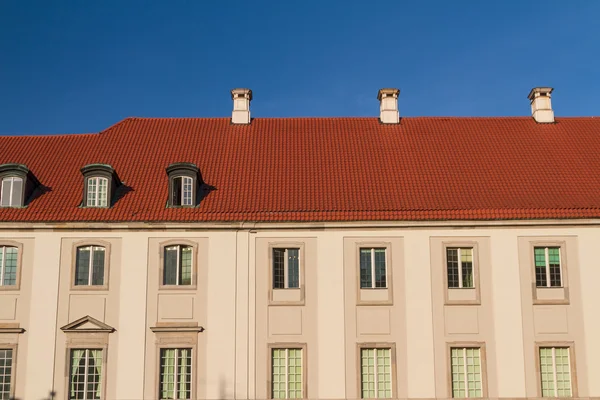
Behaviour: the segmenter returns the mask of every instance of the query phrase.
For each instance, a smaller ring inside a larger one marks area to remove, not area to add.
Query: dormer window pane
[[[23,189],[23,179],[18,177],[7,177],[2,180],[1,195],[0,205],[3,207],[19,207],[23,205],[22,199]]]
[[[174,177],[173,180],[173,206],[189,206],[193,205],[193,179],[190,177]]]
[[[91,178],[88,178],[87,205],[89,207],[106,207],[108,204],[108,179],[99,177],[95,177]]]

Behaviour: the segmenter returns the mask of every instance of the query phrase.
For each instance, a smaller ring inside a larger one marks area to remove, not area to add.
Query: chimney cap
[[[247,88],[235,88],[231,90],[231,96],[233,100],[237,97],[248,97],[249,100],[252,100],[252,90]]]
[[[383,88],[378,91],[377,99],[380,100],[385,96],[382,95],[391,95],[397,97],[399,96],[400,90],[396,88]]]
[[[532,100],[536,97],[537,97],[541,96],[539,95],[550,96],[552,92],[554,89],[551,87],[533,87],[528,95],[528,99]]]

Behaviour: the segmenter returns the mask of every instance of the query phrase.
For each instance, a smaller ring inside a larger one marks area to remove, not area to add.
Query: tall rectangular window
[[[446,252],[448,287],[451,288],[474,288],[473,248],[447,248]]]
[[[0,400],[7,400],[12,398],[12,378],[14,373],[13,364],[13,349],[0,349]]]
[[[387,288],[387,281],[386,276],[387,272],[386,259],[386,248],[360,248],[360,288]]]
[[[102,379],[103,351],[100,349],[72,349],[70,355],[69,384],[69,399],[80,400],[97,400],[101,399],[102,391]]]
[[[280,399],[303,398],[303,361],[301,348],[277,348],[272,350],[272,399]]]
[[[482,370],[481,363],[480,348],[451,348],[451,355],[452,392],[453,398],[479,398],[483,397],[482,393]]]
[[[106,207],[108,204],[108,179],[100,177],[91,177],[87,179],[87,207]]]
[[[0,246],[0,286],[16,286],[17,276],[18,248],[9,246]]]
[[[572,397],[571,373],[569,347],[542,347],[539,349],[540,365],[541,381],[542,397]]]
[[[5,207],[19,207],[23,205],[22,197],[23,193],[23,179],[18,177],[6,177],[2,179],[2,183],[0,191],[0,206]]]
[[[273,248],[273,288],[275,289],[300,288],[300,271],[299,248]]]
[[[361,354],[361,398],[365,399],[386,398],[392,398],[392,377],[391,348],[363,348],[360,350]]]
[[[104,285],[105,253],[105,248],[100,246],[83,246],[77,248],[75,278],[75,286],[100,286]]]
[[[164,348],[160,350],[160,372],[159,391],[160,399],[191,399],[192,372],[192,349],[188,348]]]
[[[173,206],[193,206],[193,178],[184,176],[179,176],[174,178],[173,177],[172,188],[173,191],[172,196]]]
[[[163,285],[173,285],[186,286],[192,284],[192,252],[193,250],[191,246],[181,245],[176,245],[174,246],[165,247],[164,256]]]
[[[538,287],[562,287],[560,247],[535,247],[534,250],[535,265],[536,285]]]

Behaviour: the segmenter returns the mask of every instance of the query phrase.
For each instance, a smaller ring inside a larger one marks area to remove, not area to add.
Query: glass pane
[[[557,389],[557,393],[558,397],[571,397],[571,378],[570,373],[569,350],[568,348],[555,348],[556,376]]]
[[[176,349],[160,349],[160,366],[159,389],[159,393],[160,399],[175,399],[175,372]]]
[[[193,182],[192,178],[188,177],[184,177],[182,178],[183,182],[183,192],[182,205],[191,206],[192,204],[192,195],[193,191],[192,182]]]
[[[554,368],[552,356],[552,348],[540,348],[540,370],[541,374],[542,396],[545,397],[555,397],[554,376]]]
[[[386,277],[386,251],[383,247],[374,249],[375,261],[375,288],[387,288]]]
[[[13,180],[12,194],[11,199],[11,203],[10,205],[15,207],[22,206],[23,184],[23,180],[20,178],[12,178]]]
[[[446,256],[447,260],[447,266],[448,288],[459,288],[458,255],[458,249],[454,248],[448,248]]]
[[[10,178],[5,178],[2,180],[1,195],[1,201],[0,205],[4,207],[9,206],[10,204],[11,199],[10,195],[12,184],[12,179]]]
[[[108,180],[105,178],[98,178],[98,206],[102,207],[106,207],[108,204]]]
[[[375,371],[374,367],[375,361],[375,349],[361,349],[361,398],[370,399],[376,398],[375,383]]]
[[[534,255],[536,279],[536,287],[547,287],[546,265],[545,248],[536,247],[534,250]]]
[[[163,283],[165,285],[177,285],[177,270],[178,266],[177,264],[178,250],[178,246],[173,246],[171,247],[166,247],[165,250],[164,260]]]
[[[288,398],[302,398],[302,349],[288,349]]]
[[[4,268],[3,273],[4,273],[2,282],[0,282],[0,285],[5,286],[12,286],[16,285],[17,268],[18,254],[18,248],[14,247],[0,247],[0,252],[4,254],[0,254],[0,260],[3,259],[3,261],[0,261],[0,269]]]
[[[91,247],[87,247],[81,247],[77,248],[76,264],[75,279],[75,285],[89,285],[89,274],[91,251]]]
[[[96,201],[97,191],[97,178],[88,178],[87,183],[87,205],[88,207],[92,207],[97,205]]]
[[[12,370],[12,349],[0,349],[0,399],[4,400],[8,400],[11,395],[11,379],[13,371]]]
[[[286,368],[287,361],[286,358],[286,349],[272,349],[272,399],[286,399],[286,384],[287,380],[286,373],[287,373]]]
[[[371,258],[371,249],[360,249],[360,288],[372,288],[372,281]]]
[[[100,285],[100,286],[104,284],[104,276],[105,254],[105,249],[102,247],[93,247],[93,255],[92,285]]]
[[[285,265],[285,249],[273,249],[273,289],[281,289],[285,288],[285,275],[284,271]]]
[[[177,376],[177,399],[191,399],[191,349],[177,349],[177,353],[178,367],[176,372]]]
[[[172,205],[176,206],[180,206],[181,205],[182,185],[182,179],[181,177],[177,177],[172,179]]]
[[[180,279],[180,285],[192,285],[192,247],[188,246],[181,246],[181,253],[180,258],[181,262]]]
[[[299,249],[287,249],[288,253],[288,288],[299,288]]]
[[[463,284],[463,288],[474,288],[473,265],[473,252],[471,248],[460,248],[461,259],[462,273]]]
[[[550,273],[550,286],[555,287],[562,287],[561,275],[560,252],[560,248],[556,247],[548,248],[548,257]]]

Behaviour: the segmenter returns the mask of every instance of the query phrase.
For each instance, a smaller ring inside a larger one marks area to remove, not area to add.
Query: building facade
[[[42,399],[54,390],[56,399],[259,399],[282,398],[329,399],[390,398],[406,399],[600,397],[600,321],[598,317],[600,269],[594,253],[600,241],[600,120],[592,118],[554,118],[548,87],[531,91],[532,118],[398,118],[398,90],[380,90],[380,118],[300,119],[250,119],[250,90],[233,90],[234,109],[232,119],[127,119],[99,134],[0,138],[0,175],[2,179],[0,226],[0,398]]]

